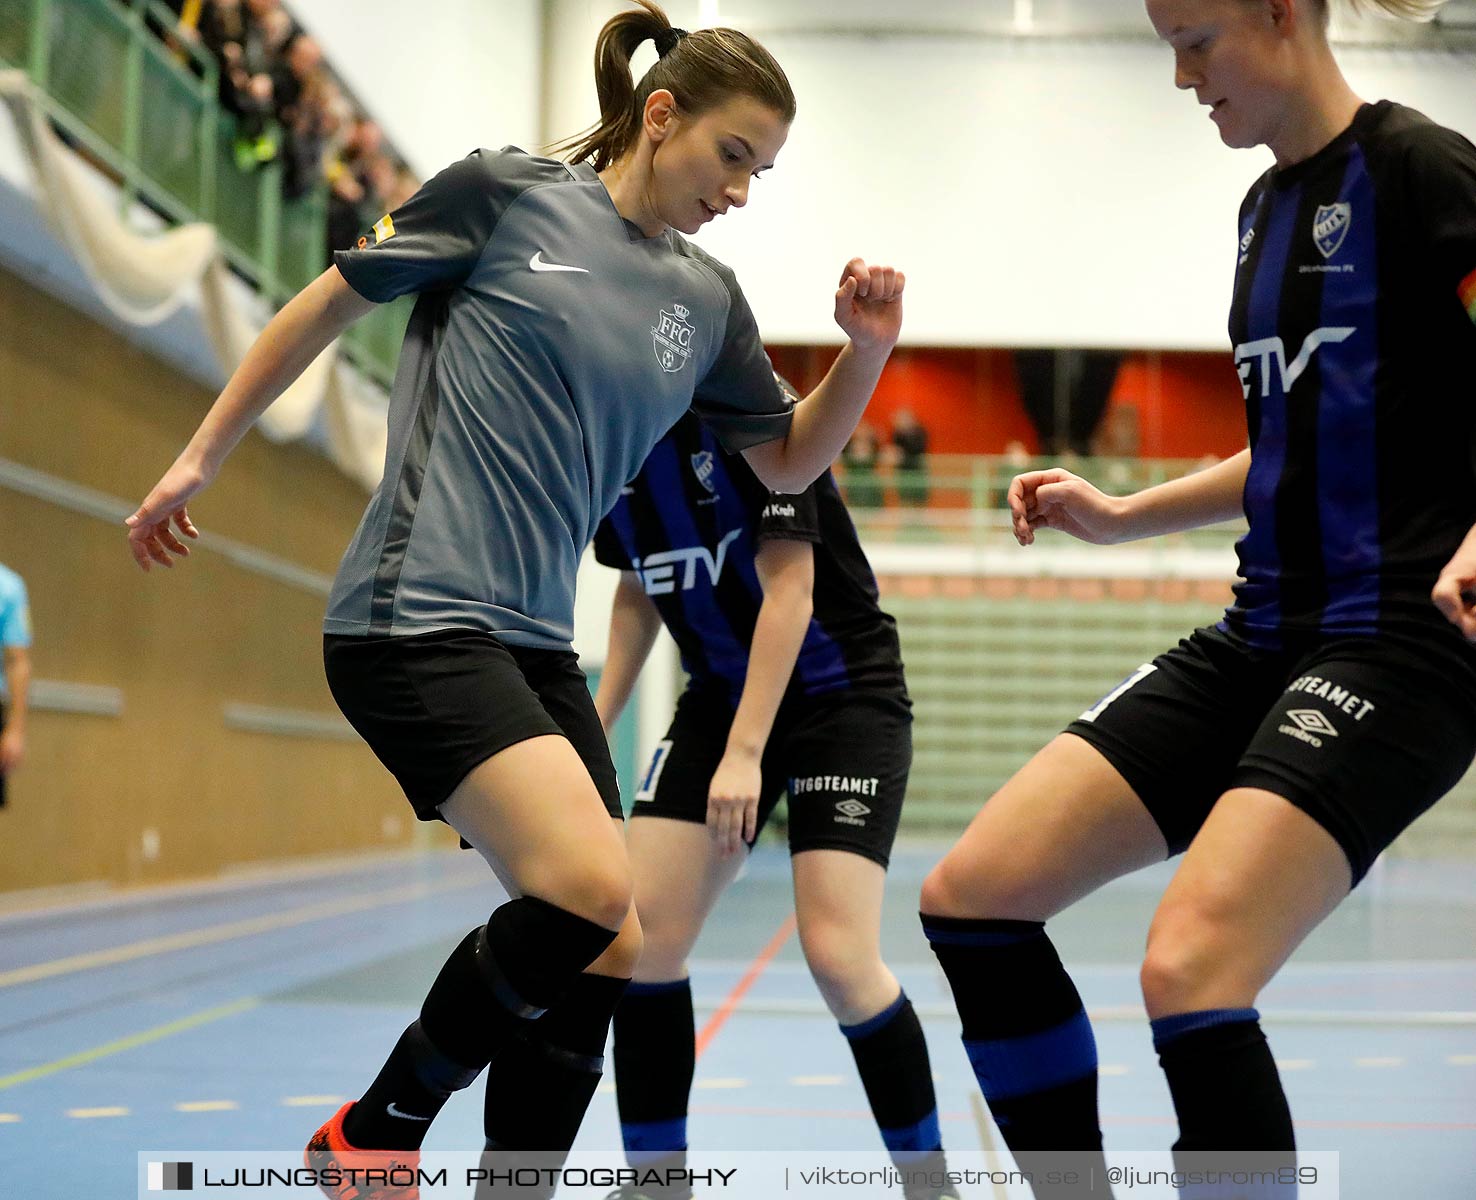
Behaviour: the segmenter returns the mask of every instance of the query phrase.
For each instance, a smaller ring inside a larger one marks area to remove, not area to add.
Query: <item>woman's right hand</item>
[[[1012,530],[1019,544],[1026,547],[1034,542],[1035,530],[1042,528],[1056,529],[1091,544],[1109,544],[1123,539],[1123,500],[1107,495],[1085,480],[1061,468],[1023,473],[1012,480],[1007,496],[1012,518]]]
[[[136,512],[127,519],[129,549],[138,565],[147,572],[154,562],[166,568],[173,567],[173,556],[188,557],[191,551],[171,530],[171,520],[183,536],[196,540],[201,535],[188,516],[186,502],[209,483],[215,473],[181,456],[154,487]]]

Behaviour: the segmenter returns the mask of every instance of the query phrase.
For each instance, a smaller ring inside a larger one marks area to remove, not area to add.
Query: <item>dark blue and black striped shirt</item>
[[[1229,330],[1246,399],[1252,460],[1243,500],[1251,528],[1238,545],[1242,578],[1222,627],[1260,647],[1279,648],[1287,637],[1413,633],[1461,639],[1432,606],[1429,594],[1438,574],[1476,521],[1473,437],[1476,433],[1476,330],[1462,300],[1462,287],[1476,269],[1476,146],[1410,109],[1384,101],[1361,109],[1351,127],[1315,156],[1290,168],[1270,170],[1250,191],[1241,211],[1239,258]]]
[[[816,696],[854,688],[906,695],[895,621],[879,607],[876,581],[830,472],[798,496],[770,493],[738,454],[727,454],[710,431],[690,413],[662,438],[597,531],[594,544],[598,562],[638,574],[678,647],[693,686],[721,687],[736,707],[744,683],[751,642],[763,596],[754,557],[761,542],[772,537],[806,541],[814,545],[813,613],[790,684],[790,695]]]

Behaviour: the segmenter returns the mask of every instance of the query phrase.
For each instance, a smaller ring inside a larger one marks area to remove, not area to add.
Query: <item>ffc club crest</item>
[[[1318,250],[1326,260],[1332,258],[1342,246],[1351,226],[1352,216],[1351,205],[1345,201],[1330,205],[1318,206],[1314,222],[1314,240]]]
[[[692,351],[691,346],[695,328],[689,321],[690,309],[679,303],[674,303],[670,311],[664,309],[660,311],[657,326],[651,328],[653,344],[657,359],[665,373],[674,373],[680,371],[691,357]]]
[[[715,487],[713,482],[714,466],[714,459],[711,451],[704,450],[690,456],[691,464],[697,479],[709,494],[715,494]]]

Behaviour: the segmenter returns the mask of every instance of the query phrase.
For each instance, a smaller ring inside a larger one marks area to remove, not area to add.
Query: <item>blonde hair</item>
[[[1391,17],[1420,22],[1432,21],[1447,0],[1343,0],[1346,6],[1357,14],[1371,8],[1380,10]]]
[[[674,29],[664,11],[652,0],[633,0],[637,8],[612,17],[602,29],[596,44],[595,71],[601,118],[593,129],[557,145],[554,152],[566,153],[571,162],[591,160],[597,172],[614,163],[634,144],[639,133],[646,100],[657,89],[670,90],[680,111],[696,116],[736,96],[749,96],[769,106],[788,123],[793,121],[797,105],[787,77],[770,53],[747,35],[730,28],[699,29],[690,34]],[[661,56],[637,84],[633,78],[629,62],[636,48],[646,40],[657,41]]]

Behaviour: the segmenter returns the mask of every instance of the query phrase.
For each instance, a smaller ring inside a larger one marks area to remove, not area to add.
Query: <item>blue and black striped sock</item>
[[[1015,1152],[1101,1150],[1102,1140],[1097,1109],[1097,1055],[1094,1037],[1077,989],[1066,972],[1041,922],[945,918],[922,914],[923,927],[950,984],[961,1020],[964,1045],[985,1099],[1007,1145]]]
[[[899,1166],[917,1162],[941,1151],[941,1138],[927,1045],[914,1008],[904,992],[884,1010],[862,1023],[839,1026],[849,1043],[884,1144]]]
[[[1292,1200],[1296,1195],[1294,1129],[1277,1068],[1254,1008],[1203,1010],[1160,1018],[1152,1022],[1154,1044],[1168,1082],[1181,1132],[1174,1146],[1176,1164],[1189,1173],[1196,1168],[1237,1169],[1254,1178],[1253,1184],[1230,1188],[1214,1183],[1195,1183],[1180,1189],[1181,1200],[1223,1200],[1231,1196],[1248,1200]]]
[[[1152,1022],[1154,1046],[1166,1075],[1180,1125],[1180,1135],[1174,1149],[1190,1151],[1287,1151],[1295,1149],[1295,1137],[1289,1109],[1272,1054],[1259,1022],[1257,1009],[1206,1010],[1161,1018]]]

